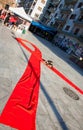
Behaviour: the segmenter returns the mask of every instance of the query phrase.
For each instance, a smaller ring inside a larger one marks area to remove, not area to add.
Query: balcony
[[[83,7],[80,8],[81,13],[83,13]]]
[[[59,0],[51,0],[48,2],[53,3],[59,3]]]
[[[71,13],[71,9],[67,7],[63,7],[62,9],[61,7],[61,11],[60,9],[61,13],[65,14],[63,13],[70,14]]]
[[[50,18],[50,14],[46,14],[42,16],[46,18],[49,19]]]
[[[62,29],[62,33],[68,36],[74,36],[72,32],[70,30],[70,32],[63,30]]]
[[[76,39],[80,41],[81,42],[83,42],[83,35],[76,35],[71,31],[69,32],[65,31],[61,31],[62,33],[66,35]]]
[[[60,1],[58,0],[50,0],[49,3],[54,6],[58,4],[59,4]]]
[[[59,17],[55,18],[55,19],[57,22],[65,24],[66,20],[66,19]]]
[[[65,0],[65,4],[68,5],[72,4],[73,5],[79,0]]]
[[[54,12],[54,8],[51,7],[47,9],[49,12],[53,13]]]
[[[83,20],[77,19],[78,20],[74,21],[74,24],[77,26],[83,27]]]
[[[83,35],[80,35],[78,38],[79,41],[83,42]]]

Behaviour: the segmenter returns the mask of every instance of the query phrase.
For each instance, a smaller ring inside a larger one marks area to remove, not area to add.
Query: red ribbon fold
[[[28,48],[30,52],[32,52],[31,56],[28,62],[28,64],[24,73],[20,80],[18,82],[7,103],[4,109],[1,114],[0,119],[0,123],[2,123],[10,126],[17,129],[22,130],[36,130],[35,119],[36,121],[36,113],[38,101],[39,88],[40,84],[40,65],[41,57],[41,53],[39,49],[35,47],[35,50],[33,51],[27,47],[26,49]],[[20,39],[16,39],[21,44],[22,46],[22,41]],[[24,44],[23,45],[24,47]]]

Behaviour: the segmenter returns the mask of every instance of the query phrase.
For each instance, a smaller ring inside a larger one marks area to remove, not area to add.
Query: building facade
[[[57,7],[57,8],[51,18],[49,22],[47,23],[48,25],[58,29],[58,32],[61,34],[66,35],[73,38],[77,39],[79,42],[83,42],[83,0],[70,0],[72,1],[66,0],[61,0]]]
[[[32,4],[30,9],[29,10],[28,15],[29,15],[35,20],[40,20],[40,17],[43,11],[43,10],[45,7],[48,0],[34,0]]]
[[[24,7],[24,8],[26,12],[27,14],[29,10],[30,9],[32,4],[34,0],[17,0],[17,3],[18,7]]]
[[[61,0],[47,0],[47,2],[44,9],[43,10],[41,15],[40,16],[40,20],[44,23],[46,24],[50,22],[51,20],[52,19],[53,21],[52,17],[53,19],[54,12],[55,12],[60,1]]]
[[[64,33],[68,33],[67,34],[72,36],[76,38],[80,41],[83,42],[83,0],[81,0],[77,1],[77,3],[75,5],[73,10],[69,16],[67,20],[65,25],[64,26],[62,30]]]
[[[47,24],[50,26],[51,26],[57,29],[58,31],[57,35],[54,37],[53,42],[54,44],[69,54],[69,58],[75,63],[82,68],[83,68],[83,0],[61,0],[50,20]]]
[[[55,10],[57,6],[57,4],[58,4],[60,0],[22,0],[19,2],[19,6],[23,6],[27,14],[31,16],[33,19],[40,20],[45,23],[49,22],[48,21],[49,18],[50,20],[51,16]]]
[[[16,5],[16,1],[14,0],[2,0],[4,1],[0,0],[0,6],[1,4],[2,8],[5,8],[6,4],[10,6],[15,7]]]

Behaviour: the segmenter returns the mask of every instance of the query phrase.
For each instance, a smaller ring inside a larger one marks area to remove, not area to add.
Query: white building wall
[[[41,3],[41,0],[38,0],[31,14],[31,17],[34,18],[36,13],[37,14],[40,16],[44,7],[45,7],[47,0],[45,0],[45,4]],[[40,12],[38,9],[38,7],[41,7],[42,9]]]

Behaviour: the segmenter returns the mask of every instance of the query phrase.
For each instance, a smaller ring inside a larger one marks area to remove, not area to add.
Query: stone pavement
[[[58,76],[49,69],[43,64],[41,62],[41,81],[39,97],[39,101],[37,115],[37,130],[83,130],[83,124],[82,126],[83,118],[83,95],[82,95],[77,91],[69,85]],[[0,98],[0,114],[13,89],[24,71],[26,67],[27,62],[30,55],[25,49],[18,45],[16,41],[13,37],[14,35],[11,30],[3,26],[0,26],[0,93],[1,91]],[[43,58],[47,60],[52,60],[53,62],[54,67],[55,67],[73,82],[83,90],[83,70],[81,69],[73,63],[68,59],[68,55],[62,51],[58,48],[54,46],[49,42],[29,32],[23,35],[16,32],[14,32],[17,37],[20,37],[27,40],[32,42],[33,43],[38,47],[39,47],[42,53]],[[63,89],[64,87],[69,88],[79,96],[79,100],[75,100],[73,99],[65,93]],[[0,130],[12,130],[14,129],[0,124]]]

